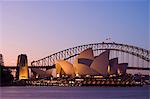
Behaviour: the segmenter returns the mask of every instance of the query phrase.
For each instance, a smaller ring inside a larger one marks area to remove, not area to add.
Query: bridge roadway
[[[53,66],[27,66],[30,68],[39,68],[44,69],[44,68],[48,69],[55,68],[54,64]],[[134,70],[132,69],[139,70],[150,70],[150,68],[137,67],[127,67],[127,69],[131,69]],[[17,66],[5,66],[6,68],[11,69],[16,69]]]

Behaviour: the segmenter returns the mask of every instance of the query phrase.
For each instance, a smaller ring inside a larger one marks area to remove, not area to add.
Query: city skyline
[[[29,61],[29,65],[31,61],[39,59],[59,51],[72,47],[85,44],[101,42],[106,41],[105,39],[111,37],[113,42],[122,43],[133,45],[147,49],[149,49],[149,5],[149,0],[126,0],[128,1],[122,0],[120,1],[116,0],[112,1],[110,0],[102,1],[104,0],[94,1],[55,1],[30,1],[30,0],[26,2],[24,1],[16,2],[4,1],[0,2],[1,7],[0,8],[0,24],[1,29],[0,30],[0,43],[1,41],[0,48],[2,55],[3,53],[5,65],[16,65],[17,61],[17,56],[22,53],[27,54]]]

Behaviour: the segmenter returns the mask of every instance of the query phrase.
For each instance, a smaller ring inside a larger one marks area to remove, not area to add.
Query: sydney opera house
[[[109,59],[109,55],[110,51],[108,50],[107,50],[103,52],[98,56],[94,56],[94,54],[92,48],[89,48],[83,51],[74,59],[73,63],[71,63],[65,60],[57,60],[55,64],[55,68],[46,70],[42,70],[34,68],[32,70],[33,74],[36,74],[36,77],[39,78],[45,78],[49,77],[58,78],[67,77],[72,78],[79,77],[83,78],[81,77],[109,77],[113,76],[124,75],[126,74],[126,70],[128,65],[128,63],[118,63],[118,58]]]

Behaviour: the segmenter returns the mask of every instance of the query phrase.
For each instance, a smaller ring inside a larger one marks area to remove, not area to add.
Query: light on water
[[[54,87],[41,86],[37,87],[31,86],[27,86],[29,87],[1,87],[1,90],[0,99],[149,99],[149,90],[150,86],[136,87],[58,87],[52,86]]]

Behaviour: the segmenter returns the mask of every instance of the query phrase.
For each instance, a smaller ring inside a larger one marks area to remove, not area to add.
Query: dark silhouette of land
[[[11,71],[4,66],[1,66],[0,64],[0,86],[8,86],[12,85],[14,78],[12,74],[11,75]]]

